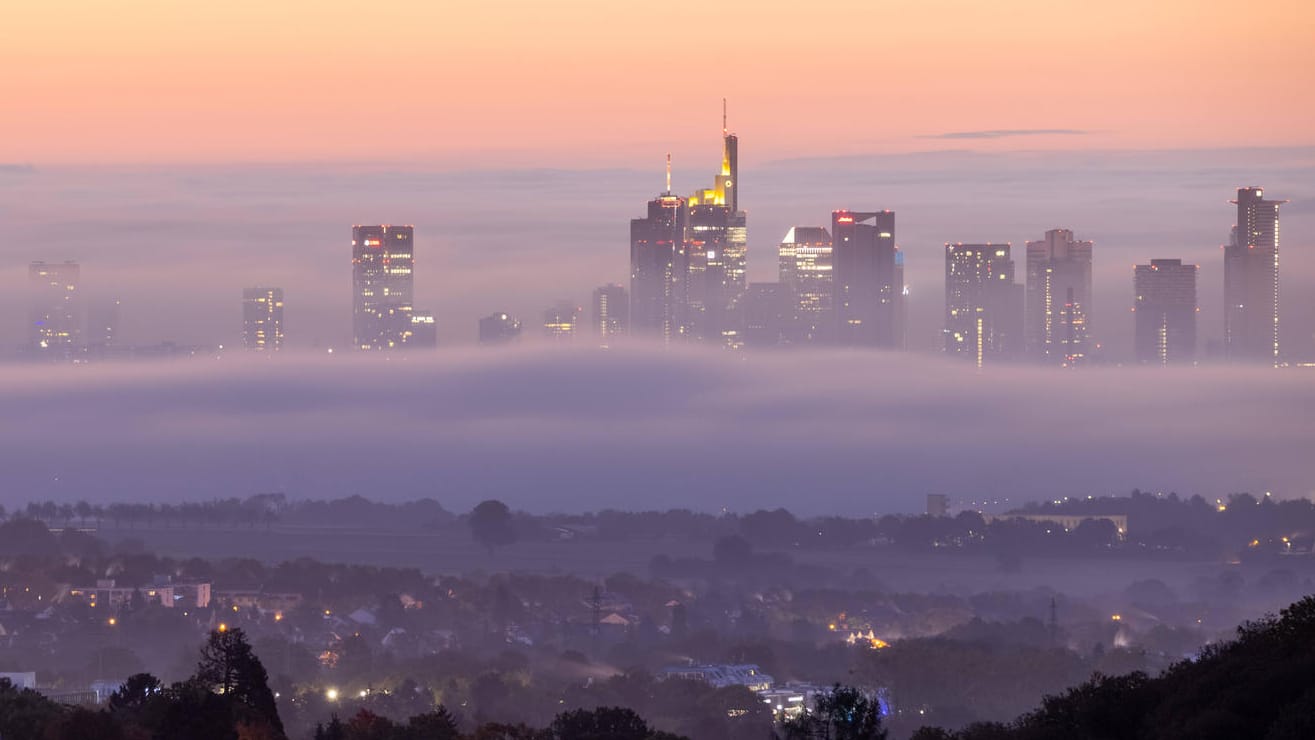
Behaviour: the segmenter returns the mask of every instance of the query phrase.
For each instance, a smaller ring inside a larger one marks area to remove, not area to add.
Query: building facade
[[[1229,245],[1225,247],[1225,349],[1229,358],[1241,361],[1277,363],[1279,359],[1279,206],[1287,201],[1267,200],[1261,187],[1248,187],[1237,190],[1237,221]]]
[[[478,323],[478,339],[480,344],[502,344],[511,342],[519,339],[521,332],[521,321],[506,313],[496,313],[480,319]]]
[[[579,332],[580,326],[581,308],[568,301],[559,301],[551,307],[545,310],[543,324],[545,337],[553,341],[568,342],[573,341]]]
[[[411,317],[411,329],[410,346],[419,349],[431,349],[436,348],[438,343],[437,332],[437,323],[433,312],[413,310]]]
[[[284,339],[284,304],[283,289],[274,287],[252,287],[243,290],[243,341],[245,349],[252,351],[277,351],[282,348]]]
[[[1093,242],[1076,239],[1073,232],[1067,229],[1048,230],[1042,240],[1027,242],[1026,312],[1025,335],[1028,354],[1040,362],[1065,366],[1083,365],[1090,357],[1089,319],[1092,303],[1092,264]]]
[[[1197,287],[1198,265],[1184,265],[1180,259],[1154,259],[1148,264],[1134,266],[1134,297],[1135,353],[1137,361],[1143,364],[1166,365],[1192,362],[1195,356],[1197,329]]]
[[[629,298],[626,288],[618,284],[608,284],[597,288],[593,291],[591,325],[601,347],[609,347],[617,338],[625,335],[629,325]]]
[[[747,289],[747,215],[738,208],[739,187],[738,170],[738,136],[729,132],[723,110],[723,159],[712,188],[698,190],[687,199],[689,210],[689,246],[690,284],[689,299],[692,303],[692,333],[700,340],[718,343],[728,348],[737,348],[743,345],[743,302]]]
[[[902,344],[903,329],[897,321],[902,314],[903,286],[898,274],[895,239],[895,215],[893,211],[863,212],[839,210],[832,214],[833,307],[835,340],[841,345],[896,349]]]
[[[832,237],[825,227],[794,226],[788,231],[778,248],[778,267],[779,281],[787,303],[787,340],[793,343],[825,343],[831,338],[833,326],[833,256]]]
[[[1015,283],[1015,267],[1009,243],[979,244],[945,243],[945,291],[944,350],[948,355],[971,360],[978,368],[989,362],[1016,357],[1022,350],[1023,286]]]
[[[120,325],[121,301],[116,298],[104,298],[92,302],[88,312],[86,340],[88,348],[91,352],[103,354],[117,348],[120,342]]]
[[[744,300],[744,341],[748,347],[768,347],[787,343],[790,326],[791,307],[788,295],[783,284],[776,282],[755,282],[749,284]]]
[[[414,230],[412,226],[358,225],[353,227],[353,324],[354,346],[359,350],[375,351],[407,348],[413,336],[412,315],[414,309]]]
[[[38,261],[29,264],[28,295],[29,318],[27,337],[28,348],[36,356],[54,359],[71,359],[81,344],[81,303],[79,290],[80,266],[75,262],[49,263]]]
[[[688,299],[688,208],[684,199],[670,192],[670,171],[668,162],[668,190],[648,203],[646,218],[632,219],[630,231],[630,316],[632,331],[635,335],[659,339],[666,343],[690,337],[692,325]]]

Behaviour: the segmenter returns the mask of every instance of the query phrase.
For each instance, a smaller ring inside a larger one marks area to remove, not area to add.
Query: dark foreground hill
[[[914,735],[915,740],[1193,740],[1308,740],[1315,737],[1315,597],[1308,596],[1274,616],[1241,626],[1236,640],[1208,647],[1198,659],[1179,663],[1156,679],[1140,673],[1114,677],[1098,676],[1058,697],[1047,698],[1039,709],[1009,724],[989,723],[971,725],[957,733],[926,727]]]

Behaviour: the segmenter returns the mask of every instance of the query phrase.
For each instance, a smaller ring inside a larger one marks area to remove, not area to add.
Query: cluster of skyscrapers
[[[682,199],[671,190],[669,160],[667,189],[648,202],[646,217],[631,220],[631,332],[665,341],[714,341],[724,346],[802,344],[903,349],[908,342],[903,252],[897,244],[894,212],[834,210],[830,224],[791,227],[777,249],[779,280],[774,283],[746,283],[746,217],[739,207],[738,138],[723,127],[723,164],[713,188]],[[1093,339],[1091,323],[1093,300],[1093,241],[1080,239],[1070,229],[1053,229],[1026,245],[1024,282],[1019,283],[1010,243],[945,243],[944,352],[980,365],[1024,360],[1070,368],[1091,362],[1099,345]],[[1237,225],[1225,253],[1225,354],[1232,360],[1278,362],[1278,208],[1282,201],[1266,200],[1260,187],[1239,189]],[[1197,358],[1197,267],[1177,259],[1156,259],[1134,268],[1135,357],[1140,364],[1192,363]]]
[[[634,336],[656,338],[664,342],[699,342],[717,344],[732,349],[755,345],[822,343],[895,349],[905,345],[903,260],[895,239],[895,214],[887,210],[867,212],[840,210],[833,213],[830,233],[825,227],[800,226],[790,230],[780,248],[780,280],[775,283],[747,283],[747,218],[739,203],[738,137],[723,126],[723,158],[712,187],[683,198],[671,190],[669,159],[666,190],[648,202],[646,216],[630,221],[630,330]]]
[[[777,248],[779,281],[743,284],[729,278],[744,271],[745,218],[734,195],[723,195],[723,177],[738,184],[734,155],[738,140],[726,133],[726,156],[716,189],[684,199],[667,190],[648,203],[648,216],[631,221],[631,304],[633,333],[671,340],[719,341],[725,346],[803,344],[901,349],[908,344],[903,252],[897,244],[894,212],[834,210],[830,226],[794,226]],[[943,352],[981,366],[1002,361],[1027,361],[1071,368],[1092,362],[1099,346],[1092,337],[1093,241],[1080,239],[1070,229],[1053,229],[1026,245],[1023,282],[1019,283],[1010,243],[948,243],[944,245],[945,292]],[[1225,251],[1225,354],[1232,360],[1278,363],[1278,208],[1282,201],[1266,200],[1260,187],[1238,190],[1238,224]],[[1155,259],[1134,269],[1135,358],[1139,363],[1165,365],[1195,362],[1197,354],[1197,266],[1175,259]],[[725,204],[710,228],[695,230],[696,216],[706,202]],[[733,274],[713,260],[717,250],[734,244]]]
[[[896,241],[896,214],[889,210],[833,210],[829,224],[792,226],[777,247],[778,281],[765,283],[747,282],[747,217],[739,202],[738,137],[727,129],[723,113],[721,165],[710,186],[683,197],[672,192],[669,156],[666,189],[647,203],[645,216],[630,220],[629,286],[611,283],[595,289],[587,324],[583,307],[562,300],[543,312],[544,338],[566,342],[585,336],[605,348],[627,335],[667,343],[700,343],[734,349],[750,346],[807,345],[904,349],[908,341],[904,255]],[[1020,284],[1010,242],[945,243],[943,352],[981,366],[1009,360],[1073,367],[1092,361],[1093,243],[1066,229],[1053,229],[1026,245],[1023,280]],[[1279,201],[1265,199],[1262,188],[1248,186],[1237,191],[1237,223],[1224,250],[1224,350],[1233,360],[1278,363],[1279,346]],[[413,226],[359,225],[352,227],[352,346],[359,351],[396,351],[437,345],[435,314],[414,308],[415,235]],[[65,360],[111,352],[118,343],[119,301],[100,301],[82,316],[79,264],[34,262],[29,269],[30,306],[27,345],[32,355]],[[1192,363],[1196,358],[1198,267],[1178,259],[1154,259],[1134,267],[1135,359],[1146,364]],[[265,286],[242,291],[243,346],[251,351],[278,351],[285,345],[283,289]],[[482,344],[508,343],[521,337],[522,322],[504,311],[478,320],[478,338]]]
[[[1010,244],[945,244],[945,352],[970,358],[980,366],[986,362],[1027,356],[1046,363],[1068,366],[1079,365],[1091,358],[1092,242],[1077,239],[1069,229],[1049,230],[1042,240],[1026,242],[1026,286],[1016,286]],[[1279,362],[1279,207],[1284,201],[1266,200],[1262,188],[1248,186],[1237,191],[1237,221],[1225,250],[1225,354],[1231,360],[1274,363]],[[1198,266],[1175,259],[1154,259],[1134,267],[1134,350],[1138,363],[1161,365],[1191,363],[1197,358]]]
[[[78,263],[71,261],[52,263],[38,261],[28,264],[28,319],[25,338],[27,351],[33,356],[62,361],[75,361],[89,357],[103,356],[118,346],[120,302],[116,299],[93,301],[89,306],[84,302],[80,289],[81,269]]]

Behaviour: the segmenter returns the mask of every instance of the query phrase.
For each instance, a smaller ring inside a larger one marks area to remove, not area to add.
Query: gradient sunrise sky
[[[732,128],[753,136],[748,160],[945,148],[1003,149],[1220,147],[1309,144],[1314,130],[1315,11],[1309,3],[1281,0],[1247,3],[1202,0],[1067,2],[1051,0],[638,3],[597,0],[518,2],[239,0],[224,2],[44,0],[6,3],[0,52],[0,161],[38,164],[368,160],[420,160],[483,166],[616,166],[654,158],[654,152],[703,151],[718,125],[720,97],[731,99]],[[971,133],[1032,130],[1059,132],[992,137]]]

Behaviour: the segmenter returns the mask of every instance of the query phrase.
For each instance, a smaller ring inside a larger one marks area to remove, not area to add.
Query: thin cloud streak
[[[927,134],[917,137],[926,139],[963,140],[994,139],[1017,137],[1051,135],[1070,136],[1082,136],[1091,134],[1093,132],[1076,129],[1061,129],[1004,129],[951,132],[935,134]]]
[[[361,495],[390,501],[431,496],[458,510],[493,495],[530,511],[671,507],[746,510],[783,505],[804,513],[918,511],[927,492],[1020,499],[1121,492],[1138,487],[1214,497],[1243,489],[1282,496],[1310,494],[1315,471],[1308,454],[1310,424],[1304,410],[1315,405],[1315,387],[1303,372],[1254,369],[1102,370],[1074,373],[1012,367],[981,373],[941,360],[868,352],[768,353],[736,358],[714,351],[631,347],[605,352],[528,346],[504,350],[452,350],[391,360],[358,357],[292,356],[257,362],[244,357],[86,368],[6,367],[0,413],[26,422],[0,429],[0,466],[6,507],[30,498],[175,500],[283,491],[294,497]]]

